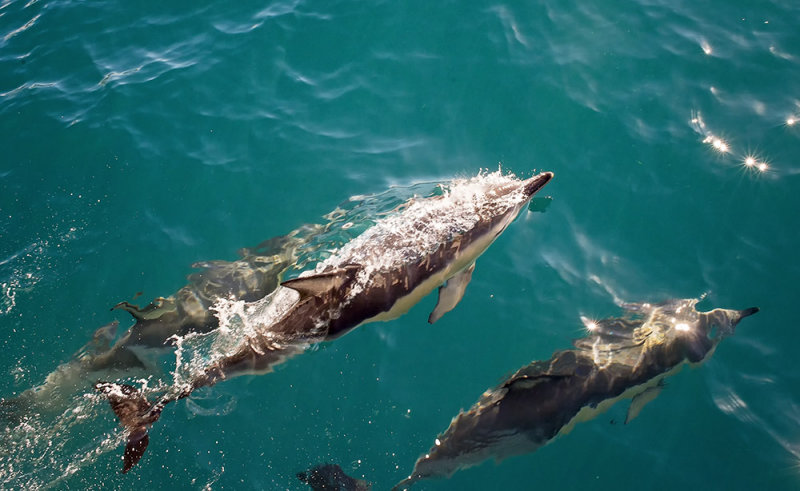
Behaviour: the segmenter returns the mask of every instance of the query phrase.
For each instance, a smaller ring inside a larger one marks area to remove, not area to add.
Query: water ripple
[[[712,362],[711,400],[722,418],[767,442],[728,461],[739,468],[763,455],[798,458],[797,382],[785,347],[797,344],[791,307],[798,272],[792,211],[798,209],[794,186],[800,171],[800,96],[791,81],[800,80],[797,0],[698,3],[685,0],[591,3],[568,0],[483,3],[311,2],[165,3],[149,7],[122,2],[0,0],[0,116],[6,124],[1,178],[0,205],[0,309],[9,354],[4,370],[12,390],[46,374],[48,360],[36,359],[37,345],[56,352],[107,311],[101,293],[136,288],[140,263],[176,264],[203,248],[220,252],[309,221],[345,196],[374,192],[386,185],[449,178],[500,161],[511,168],[554,170],[553,205],[530,226],[513,226],[480,261],[470,292],[458,309],[473,327],[458,325],[459,346],[452,344],[453,330],[421,333],[387,324],[368,332],[386,338],[396,358],[364,346],[372,334],[343,340],[356,379],[371,371],[358,354],[369,352],[382,377],[363,397],[407,394],[415,417],[400,421],[421,438],[441,427],[421,428],[427,394],[446,405],[472,400],[458,382],[438,383],[450,373],[437,366],[478,351],[486,367],[463,367],[462,381],[479,391],[510,367],[499,353],[528,359],[564,346],[575,312],[599,313],[618,300],[696,295],[709,288],[720,306],[739,301],[764,307],[762,315],[783,310],[764,330],[743,331]],[[219,440],[220,458],[213,463],[190,447],[138,476],[146,486],[169,476],[189,488],[209,480],[227,488],[264,470],[234,470],[236,446]],[[263,449],[267,481],[285,487],[295,456],[291,423]],[[104,454],[62,483],[66,486],[125,487],[112,471],[118,458]],[[476,469],[474,487],[518,487],[531,473],[509,462],[501,474]],[[102,204],[63,203],[63,190],[110,195]],[[263,429],[263,415],[218,424],[228,434],[244,427]],[[653,480],[675,475],[664,452],[647,451],[656,464]],[[281,395],[293,409],[296,390],[310,388],[301,364],[296,384]],[[366,439],[376,470],[387,443]],[[414,342],[429,343],[420,356],[399,358]],[[239,392],[236,414],[249,412],[254,400]],[[301,434],[309,449],[336,457],[329,448],[313,449],[314,434]],[[32,459],[23,472],[62,473],[65,465],[31,470]],[[172,439],[192,438],[165,425],[161,430]],[[113,416],[102,406],[103,428],[114,428]],[[636,429],[616,426],[609,433],[635,435]],[[721,485],[751,477],[744,470]],[[66,248],[70,233],[86,239]],[[393,453],[387,464],[408,464]],[[443,346],[457,350],[437,360]],[[28,482],[18,473],[9,486]],[[225,231],[206,241],[210,229]],[[414,439],[397,437],[397,448]],[[376,476],[383,488],[390,476]],[[726,359],[729,347],[741,353]]]
[[[724,413],[751,427],[756,431],[765,433],[784,449],[794,462],[800,461],[800,415],[800,406],[784,388],[794,386],[788,381],[776,381],[773,376],[762,376],[746,374],[740,374],[735,379],[722,369],[713,371],[714,375],[711,379],[711,389],[714,403]],[[769,397],[756,396],[755,394],[769,394]]]
[[[187,39],[182,40],[156,50],[151,47],[130,49],[122,60],[118,54],[107,54],[98,53],[93,43],[85,46],[92,56],[99,71],[105,74],[97,85],[104,86],[112,82],[116,85],[121,85],[151,82],[168,72],[193,66],[201,62],[198,57],[198,47],[208,43],[207,35],[200,34]]]
[[[3,36],[3,41],[7,42],[11,38],[20,33],[32,27],[41,16],[43,14],[37,14],[23,25],[20,27],[9,32]]]

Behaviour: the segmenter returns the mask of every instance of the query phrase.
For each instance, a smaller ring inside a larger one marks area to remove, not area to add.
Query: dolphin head
[[[736,326],[742,319],[759,311],[757,307],[739,310],[717,308],[707,312],[696,311],[693,306],[698,300],[692,300],[691,308],[680,311],[673,317],[668,317],[671,328],[665,335],[672,347],[683,352],[685,357],[692,363],[702,362],[710,356],[719,342],[723,339],[734,334]]]
[[[525,180],[516,179],[511,176],[501,176],[499,172],[486,177],[492,178],[482,183],[482,189],[472,191],[473,196],[466,195],[466,201],[477,206],[477,210],[482,220],[486,220],[495,223],[502,223],[500,232],[516,217],[523,208],[527,206],[533,196],[553,178],[554,174],[550,172],[544,172]]]
[[[552,172],[543,172],[526,180],[522,180],[505,178],[503,182],[492,183],[486,194],[489,199],[493,201],[498,201],[510,199],[516,202],[521,201],[523,205],[529,201],[532,197],[552,179],[554,175]]]
[[[722,339],[733,334],[736,326],[743,318],[758,312],[759,308],[755,307],[742,310],[723,309],[719,308],[706,312],[696,310],[696,306],[701,299],[691,298],[670,300],[657,304],[644,303],[640,304],[626,304],[625,309],[636,318],[640,325],[633,330],[633,340],[641,342],[645,352],[663,352],[671,362],[660,361],[672,366],[679,361],[685,359],[692,363],[700,363],[709,357]],[[575,345],[586,346],[585,341]]]
[[[701,314],[701,322],[707,336],[713,340],[720,340],[723,338],[734,334],[737,324],[744,318],[759,312],[759,307],[752,307],[742,310],[723,309],[719,308]]]

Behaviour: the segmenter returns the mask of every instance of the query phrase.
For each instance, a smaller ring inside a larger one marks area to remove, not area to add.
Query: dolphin
[[[244,248],[239,251],[241,258],[235,261],[214,260],[194,263],[191,267],[201,270],[188,276],[189,283],[168,298],[159,297],[142,309],[126,301],[118,303],[111,310],[121,309],[129,312],[137,322],[109,351],[97,353],[91,358],[92,369],[145,364],[135,356],[136,347],[161,347],[173,345],[175,338],[192,333],[206,333],[218,328],[219,320],[211,308],[221,299],[232,299],[250,302],[263,298],[276,289],[282,275],[297,259],[299,248],[326,229],[321,225],[308,224],[285,235],[266,240],[254,248]]]
[[[312,270],[301,273],[299,277],[285,281],[268,298],[265,316],[254,329],[242,336],[234,347],[211,361],[183,384],[178,384],[151,404],[140,390],[128,384],[98,382],[94,388],[107,396],[113,410],[128,433],[128,440],[123,457],[123,474],[140,460],[148,444],[148,429],[158,418],[168,403],[188,396],[195,390],[236,375],[269,372],[274,365],[302,351],[311,344],[338,338],[361,324],[395,319],[406,312],[422,298],[439,287],[439,300],[429,321],[434,322],[458,303],[473,271],[475,261],[509,225],[537,192],[553,178],[552,172],[543,172],[524,181],[497,171],[470,179],[459,179],[442,188],[441,194],[426,198],[412,198],[344,245]]]
[[[364,480],[354,478],[349,476],[343,471],[339,465],[333,464],[323,464],[312,467],[307,471],[297,473],[296,475],[300,481],[307,484],[315,491],[369,491],[372,487],[370,483]]]
[[[457,415],[443,434],[439,435],[431,449],[417,460],[411,475],[396,485],[393,490],[406,489],[421,479],[449,477],[457,470],[475,465],[491,457],[498,461],[510,456],[532,452],[561,435],[568,434],[576,423],[588,420],[602,413],[619,400],[632,399],[625,423],[630,422],[647,402],[653,400],[661,390],[664,378],[675,373],[685,364],[696,365],[708,359],[722,339],[732,334],[741,319],[759,311],[757,307],[740,310],[715,309],[708,312],[699,312],[695,309],[698,299],[669,300],[660,304],[638,303],[624,304],[625,316],[597,321],[582,319],[589,335],[574,341],[575,349],[556,351],[548,361],[535,361],[519,370],[497,387],[486,391],[470,409]]]
[[[281,276],[296,260],[301,247],[324,231],[323,225],[304,225],[285,235],[269,239],[252,248],[244,248],[239,251],[240,259],[233,261],[220,260],[199,262],[191,266],[199,271],[189,275],[187,284],[168,297],[159,297],[143,308],[127,302],[120,302],[111,310],[125,310],[133,316],[135,324],[114,343],[120,322],[114,321],[97,329],[90,340],[72,356],[70,360],[61,364],[47,376],[42,384],[26,390],[17,396],[0,400],[0,408],[5,417],[13,419],[35,405],[37,410],[60,411],[74,391],[96,381],[98,377],[108,377],[112,375],[139,374],[143,375],[154,372],[156,368],[152,360],[159,353],[173,346],[175,337],[193,333],[206,333],[218,328],[219,319],[210,308],[220,299],[231,299],[253,301],[264,297],[277,288]]]

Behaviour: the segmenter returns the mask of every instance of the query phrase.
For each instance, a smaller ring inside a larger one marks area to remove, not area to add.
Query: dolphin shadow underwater
[[[669,300],[659,304],[624,304],[625,316],[596,321],[582,319],[589,335],[574,341],[574,349],[555,352],[549,360],[534,362],[520,369],[497,387],[486,391],[470,409],[457,415],[426,454],[418,459],[410,475],[395,486],[393,490],[406,489],[422,479],[450,477],[454,472],[492,458],[498,461],[510,456],[532,452],[561,435],[568,434],[576,423],[589,420],[607,410],[619,400],[632,398],[625,424],[635,418],[646,403],[653,400],[662,389],[664,378],[675,373],[685,364],[696,365],[710,358],[721,340],[733,334],[740,320],[759,311],[756,307],[740,310],[715,309],[705,313],[696,310],[697,299]]]
[[[244,328],[225,334],[228,338],[226,349],[194,371],[182,381],[156,394],[153,403],[148,398],[150,390],[119,382],[97,382],[95,389],[106,396],[127,435],[122,472],[127,472],[141,459],[149,442],[149,428],[160,416],[167,404],[189,396],[196,390],[238,375],[268,373],[276,365],[317,343],[333,340],[366,323],[392,320],[404,314],[422,298],[438,287],[440,299],[427,321],[435,322],[458,304],[471,277],[477,259],[531,201],[532,197],[552,179],[553,173],[544,172],[525,180],[496,171],[469,179],[457,179],[441,187],[441,193],[433,196],[411,198],[317,264],[315,268],[282,283],[263,299],[243,306]]]
[[[54,413],[63,410],[72,394],[91,385],[99,378],[136,375],[145,376],[159,372],[154,359],[160,354],[173,349],[175,338],[192,333],[207,333],[219,327],[219,320],[212,308],[220,299],[251,301],[261,299],[276,289],[282,275],[297,259],[299,249],[324,231],[323,225],[304,225],[286,235],[269,239],[252,248],[244,248],[239,251],[240,259],[233,261],[216,260],[193,263],[192,268],[199,270],[188,276],[188,283],[171,296],[157,298],[142,309],[124,300],[111,309],[124,310],[131,314],[136,322],[115,342],[120,321],[114,321],[96,330],[90,340],[67,361],[50,373],[42,384],[26,390],[17,396],[0,400],[0,411],[5,419],[12,422],[32,410]]]

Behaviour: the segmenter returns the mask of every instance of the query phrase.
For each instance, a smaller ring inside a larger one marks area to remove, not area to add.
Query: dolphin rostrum
[[[95,388],[106,395],[114,411],[128,432],[128,442],[123,456],[125,473],[138,462],[147,447],[149,426],[157,420],[166,404],[188,396],[195,390],[239,374],[268,372],[276,364],[301,351],[310,344],[334,339],[365,323],[391,320],[405,313],[422,298],[439,286],[439,301],[429,321],[434,322],[459,302],[476,260],[506,228],[539,190],[551,180],[553,174],[546,171],[524,181],[497,172],[468,179],[455,180],[438,195],[426,198],[413,198],[348,242],[313,269],[285,282],[265,299],[267,305],[254,328],[243,334],[232,348],[209,362],[183,384],[177,384],[151,404],[143,393],[131,385],[99,382]]]
[[[489,458],[499,461],[509,456],[532,452],[559,436],[570,432],[576,423],[588,420],[605,411],[618,400],[632,398],[625,423],[630,422],[647,402],[652,400],[661,391],[663,378],[675,372],[685,364],[699,364],[710,357],[721,339],[733,334],[736,326],[741,319],[757,312],[758,308],[739,310],[716,309],[702,313],[694,309],[698,299],[670,300],[660,304],[625,304],[626,316],[595,321],[582,319],[589,335],[574,341],[575,349],[556,351],[548,361],[536,361],[522,368],[498,386],[485,392],[474,406],[455,417],[445,432],[438,437],[429,452],[418,459],[410,476],[395,486],[394,490],[406,489],[421,479],[451,476],[457,470],[475,465]]]

